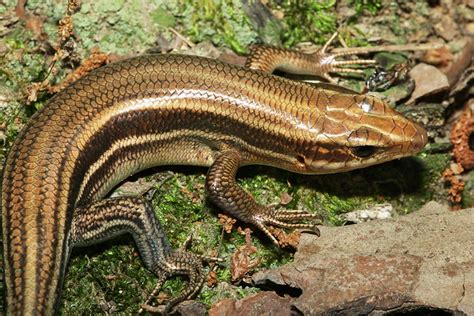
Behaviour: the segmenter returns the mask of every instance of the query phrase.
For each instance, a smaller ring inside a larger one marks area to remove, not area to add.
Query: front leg
[[[289,73],[322,77],[332,83],[337,83],[330,75],[330,73],[365,73],[360,69],[350,68],[346,66],[357,65],[364,66],[376,64],[376,61],[368,59],[340,60],[338,58],[360,54],[360,51],[350,50],[338,53],[330,53],[330,47],[335,38],[337,37],[338,33],[334,33],[324,46],[314,53],[308,54],[293,50],[262,45],[256,45],[252,46],[246,62],[246,67],[252,69],[262,71],[267,73],[271,73],[275,70],[280,70]]]
[[[319,236],[319,231],[315,224],[311,223],[291,223],[294,221],[309,219],[316,219],[318,215],[302,211],[278,210],[258,204],[252,196],[239,187],[235,180],[236,174],[241,162],[241,157],[238,151],[234,150],[229,150],[220,154],[208,171],[206,182],[206,189],[211,200],[221,208],[233,216],[243,221],[254,225],[262,231],[278,246],[280,245],[274,235],[269,231],[268,226],[269,225],[292,229],[309,229]]]

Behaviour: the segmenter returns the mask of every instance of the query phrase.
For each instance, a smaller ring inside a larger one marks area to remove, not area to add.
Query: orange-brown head
[[[422,149],[427,143],[427,133],[421,126],[405,117],[391,108],[384,102],[372,96],[347,93],[335,92],[328,90],[320,90],[315,97],[316,106],[311,113],[312,119],[307,124],[307,131],[312,134],[312,141],[308,143],[298,160],[303,164],[307,173],[329,173],[345,171],[364,167],[403,157],[414,155]]]

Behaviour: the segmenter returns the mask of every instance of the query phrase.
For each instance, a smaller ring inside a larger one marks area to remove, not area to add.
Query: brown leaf
[[[452,61],[454,57],[453,55],[447,46],[443,46],[439,48],[427,50],[424,55],[421,59],[424,62],[432,65],[441,66],[446,66]]]
[[[208,287],[212,287],[216,285],[217,285],[217,273],[213,270],[211,270],[208,274],[207,278],[207,282],[206,282]]]
[[[231,233],[233,226],[236,222],[236,219],[235,219],[224,214],[218,214],[218,217],[219,221],[223,227],[224,231],[227,233]]]
[[[449,81],[450,85],[456,84],[462,76],[465,71],[471,64],[474,54],[474,40],[471,38],[465,38],[465,42],[460,52],[455,56],[453,61],[444,71]]]
[[[48,88],[49,84],[50,83],[46,80],[45,80],[41,82],[34,82],[27,86],[25,90],[26,90],[27,96],[27,104],[30,104],[36,101],[38,97],[39,92],[43,91]]]
[[[295,230],[288,234],[283,230],[279,228],[273,227],[269,227],[269,230],[272,234],[278,241],[279,245],[283,248],[291,248],[296,249],[299,243],[299,241],[301,234],[300,232]]]
[[[231,280],[234,282],[239,280],[243,278],[254,268],[260,264],[261,260],[260,258],[252,259],[250,256],[256,252],[257,248],[252,244],[250,236],[251,229],[247,228],[244,230],[245,234],[246,245],[240,247],[235,251],[231,257]]]
[[[466,169],[470,169],[474,168],[474,151],[471,147],[470,140],[474,134],[474,99],[471,99],[466,105],[463,113],[453,126],[451,131],[450,138],[451,142],[453,145],[453,153],[455,161],[462,165]]]
[[[440,70],[433,66],[426,64],[422,63],[415,66],[409,73],[411,77],[415,82],[415,89],[412,94],[410,98],[406,103],[409,104],[413,103],[419,98],[439,92],[445,90],[449,89],[449,83],[447,77]]]
[[[56,93],[60,91],[69,85],[85,75],[91,71],[109,62],[109,58],[108,54],[103,53],[97,48],[93,48],[90,56],[82,62],[80,66],[67,76],[65,80],[63,80],[60,84],[53,86],[49,87],[48,89],[50,93]]]
[[[465,185],[464,181],[458,175],[464,170],[460,164],[451,164],[450,167],[443,172],[443,177],[447,183],[449,183],[450,187],[448,190],[448,198],[453,204],[453,210],[457,210],[461,208],[462,195]]]
[[[26,11],[25,10],[26,0],[18,0],[16,5],[15,10],[16,15],[20,18],[23,18],[25,14]]]
[[[280,199],[280,203],[281,205],[285,205],[289,204],[292,200],[293,199],[292,196],[291,196],[286,192],[285,192],[281,194]]]
[[[25,28],[29,30],[33,33],[34,38],[39,41],[43,41],[46,40],[47,36],[43,28],[43,19],[40,17],[33,14],[26,14],[25,17]]]
[[[66,42],[66,41],[73,33],[73,26],[72,17],[68,15],[65,15],[59,22],[58,30],[58,34],[62,43]]]

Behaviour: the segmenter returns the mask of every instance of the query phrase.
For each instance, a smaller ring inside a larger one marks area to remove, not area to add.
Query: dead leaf
[[[464,31],[465,29],[465,35],[474,36],[474,22],[469,22],[471,23],[466,23],[465,26]]]
[[[213,270],[211,270],[208,274],[207,278],[207,282],[206,282],[208,287],[212,287],[216,285],[217,285],[217,273]]]
[[[437,66],[441,66],[443,67],[448,65],[454,58],[454,56],[446,45],[439,48],[427,50],[423,56],[422,56],[421,60],[426,63]]]
[[[447,77],[440,70],[433,66],[424,63],[420,63],[413,68],[409,73],[411,77],[415,82],[415,88],[410,98],[406,103],[409,104],[414,103],[418,99],[422,97],[434,94],[441,91],[447,90],[449,87],[449,83]]]
[[[68,15],[65,15],[59,22],[58,30],[58,34],[62,43],[66,42],[66,41],[73,33],[73,26],[72,17]]]
[[[26,0],[17,0],[17,4],[15,8],[15,12],[16,14],[19,18],[23,18],[26,12],[25,10]]]
[[[471,64],[474,54],[474,40],[471,38],[465,38],[465,43],[461,50],[454,58],[453,62],[449,66],[444,72],[448,78],[450,85],[456,84],[462,76],[465,71]]]
[[[200,195],[195,192],[190,191],[187,187],[181,187],[180,190],[181,193],[186,196],[186,198],[190,199],[193,203],[197,203],[200,202]]]
[[[449,183],[450,187],[448,190],[448,198],[453,204],[453,209],[458,211],[461,207],[462,195],[463,189],[464,191],[465,184],[462,180],[459,175],[463,170],[462,166],[459,164],[452,164],[442,173],[443,177],[447,183]]]
[[[470,139],[474,133],[474,99],[470,99],[472,101],[467,103],[462,115],[455,123],[452,128],[450,136],[451,143],[453,144],[453,153],[455,161],[462,165],[466,169],[470,169],[474,168],[474,150],[471,148]],[[457,172],[452,168],[455,174],[460,174],[463,170]]]
[[[274,227],[269,227],[269,230],[274,237],[278,240],[279,245],[283,248],[291,248],[296,249],[299,243],[299,241],[301,234],[299,231],[295,230],[288,234],[282,229]]]
[[[33,33],[33,37],[37,40],[39,41],[43,41],[47,39],[47,35],[44,31],[43,24],[43,19],[40,17],[33,14],[28,14],[28,13],[24,16],[25,18],[25,28],[29,30]]]
[[[252,259],[250,256],[256,252],[257,248],[252,244],[250,234],[251,232],[249,228],[244,229],[246,245],[240,247],[235,251],[231,257],[231,281],[235,282],[243,278],[254,268],[260,264],[261,260],[262,259],[258,258]]]
[[[236,222],[236,219],[235,219],[224,214],[218,214],[218,217],[219,221],[223,227],[224,231],[227,233],[231,233],[233,226]]]
[[[293,199],[291,195],[290,195],[286,192],[285,192],[281,194],[280,199],[280,203],[281,205],[285,205],[289,204],[292,200]]]
[[[49,84],[50,83],[46,80],[45,80],[41,82],[34,82],[27,86],[25,90],[26,90],[27,98],[27,104],[30,104],[36,101],[40,92],[48,88]]]
[[[69,85],[85,75],[91,71],[109,62],[109,58],[108,54],[103,53],[97,48],[93,48],[89,57],[82,62],[80,66],[67,76],[65,80],[63,80],[60,84],[53,86],[49,87],[48,90],[51,93],[56,93],[60,91]]]

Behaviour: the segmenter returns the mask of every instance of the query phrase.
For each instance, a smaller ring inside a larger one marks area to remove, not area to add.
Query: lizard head
[[[427,143],[427,133],[421,126],[405,117],[391,108],[383,101],[372,96],[348,93],[335,93],[325,90],[319,90],[316,103],[318,105],[314,113],[314,119],[309,130],[313,131],[312,141],[306,147],[306,152],[298,157],[298,161],[305,166],[306,172],[311,173],[329,173],[345,171],[361,168],[399,158],[413,155],[420,151]]]

